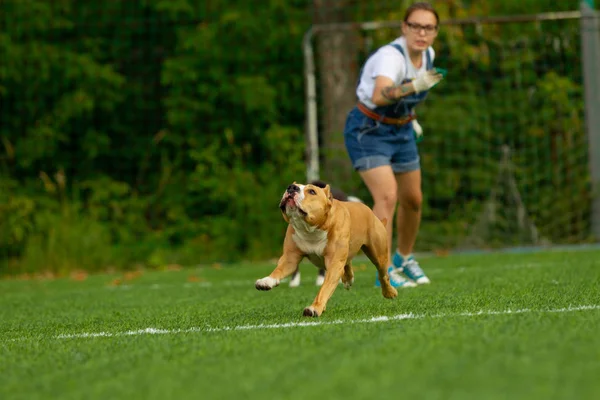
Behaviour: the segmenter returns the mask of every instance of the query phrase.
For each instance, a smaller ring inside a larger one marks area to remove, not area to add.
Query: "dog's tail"
[[[385,228],[387,224],[387,218],[382,218],[384,219],[380,219],[384,226]]]

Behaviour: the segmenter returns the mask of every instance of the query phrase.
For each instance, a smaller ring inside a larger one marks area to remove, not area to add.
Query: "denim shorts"
[[[390,165],[395,173],[404,173],[420,169],[420,160],[415,139],[412,123],[404,125],[390,125],[381,123],[366,116],[355,106],[347,116],[344,134],[345,146],[355,170],[363,171],[385,165]]]

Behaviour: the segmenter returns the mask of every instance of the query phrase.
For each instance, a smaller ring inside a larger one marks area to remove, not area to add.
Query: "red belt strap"
[[[357,107],[363,114],[372,119],[380,122],[385,124],[396,125],[404,125],[415,119],[416,119],[416,115],[412,114],[402,118],[393,118],[382,116],[374,112],[367,107],[362,103],[358,101]]]

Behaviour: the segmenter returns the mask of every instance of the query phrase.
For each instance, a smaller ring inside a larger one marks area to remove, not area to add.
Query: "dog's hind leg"
[[[293,273],[290,280],[289,287],[296,287],[300,286],[301,280],[301,275],[298,267]]]
[[[315,281],[315,285],[320,287],[321,286],[323,285],[325,279],[325,275],[326,273],[325,269],[320,268],[317,276]]]
[[[384,227],[377,234],[372,235],[371,242],[363,246],[363,251],[371,261],[377,268],[382,290],[382,295],[386,298],[393,298],[397,297],[397,291],[390,283],[389,276],[387,271],[389,262],[388,246],[387,241],[387,234]]]
[[[341,279],[345,289],[349,290],[353,284],[354,282],[354,275],[351,263],[349,260],[344,267],[344,272]]]

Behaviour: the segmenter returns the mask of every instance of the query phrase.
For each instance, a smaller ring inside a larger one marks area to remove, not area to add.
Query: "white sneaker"
[[[416,287],[417,285],[416,283],[408,279],[401,275],[399,271],[393,266],[388,266],[388,273],[391,285],[395,288],[407,288]],[[376,274],[375,286],[378,287],[382,286],[379,280],[378,274]]]
[[[395,267],[410,279],[420,285],[430,283],[430,279],[427,277],[417,261],[416,261],[412,255],[405,260],[403,258],[397,251],[393,258],[393,263]]]

